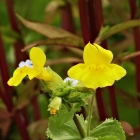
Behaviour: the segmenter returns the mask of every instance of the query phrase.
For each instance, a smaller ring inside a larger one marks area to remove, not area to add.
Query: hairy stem
[[[82,127],[75,113],[73,119],[79,133],[81,137],[81,138],[85,138],[86,136],[85,132]],[[70,104],[66,103],[65,104],[68,110],[70,110],[71,106]]]
[[[84,138],[86,135],[77,117],[75,113],[73,119],[78,130],[78,131],[82,138]]]
[[[90,106],[88,115],[88,119],[87,132],[87,136],[89,136],[90,131],[90,127],[92,116],[92,112],[94,100],[95,91],[92,96]]]

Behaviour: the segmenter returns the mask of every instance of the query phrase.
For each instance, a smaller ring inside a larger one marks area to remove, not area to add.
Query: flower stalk
[[[73,119],[79,133],[81,137],[81,138],[85,138],[86,136],[85,132],[82,127],[75,113]],[[71,106],[70,104],[66,103],[65,104],[68,110],[70,110]]]
[[[91,124],[90,126],[92,117],[92,112],[94,100],[95,92],[93,92],[90,105],[88,116],[88,120],[87,131],[87,138],[89,136],[90,132],[90,128]]]
[[[75,113],[73,119],[74,121],[76,126],[79,133],[81,137],[81,138],[85,138],[86,136],[86,135],[77,117]]]

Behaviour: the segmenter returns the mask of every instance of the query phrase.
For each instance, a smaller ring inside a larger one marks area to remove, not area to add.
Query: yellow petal
[[[92,65],[89,65],[86,69],[84,74],[81,78],[80,80],[83,84],[85,86],[89,88],[97,89],[98,87],[102,87],[100,88],[104,87],[113,85],[113,84],[115,80],[114,76],[113,78],[113,73],[111,71],[111,69],[110,69],[104,65],[100,65],[100,67],[96,67]]]
[[[83,76],[79,79],[83,84],[85,86],[89,88],[97,89],[98,87],[102,88],[103,87],[110,86],[114,84],[115,80],[119,80],[120,79],[124,76],[126,75],[126,70],[120,66],[115,64],[111,64],[106,66],[104,65],[100,65],[97,67],[94,65],[89,65],[84,71],[84,72]]]
[[[40,72],[35,70],[34,68],[28,68],[27,71],[29,79],[32,80],[32,79],[40,74]]]
[[[14,72],[13,77],[8,80],[10,81],[7,82],[9,86],[16,86],[20,84],[22,80],[27,74],[28,73],[24,72],[24,68],[17,68]]]
[[[89,43],[85,46],[84,51],[83,57],[85,64],[91,64],[95,65],[102,64],[110,64],[113,58],[113,55],[111,51],[107,50],[96,44],[92,45],[93,44]]]
[[[41,80],[48,81],[52,78],[51,77],[49,73],[46,68],[43,68],[41,72],[36,78],[40,79]]]
[[[44,53],[41,49],[37,47],[33,47],[30,51],[30,60],[32,61],[34,68],[41,68],[45,65],[46,59],[46,57]]]
[[[122,67],[116,64],[110,64],[109,67],[111,70],[113,74],[113,76],[115,80],[119,80],[126,75],[126,70]]]
[[[68,76],[74,79],[80,80],[78,79],[82,78],[80,77],[84,75],[84,71],[87,66],[86,64],[81,63],[79,64],[78,64],[72,67],[68,70]]]

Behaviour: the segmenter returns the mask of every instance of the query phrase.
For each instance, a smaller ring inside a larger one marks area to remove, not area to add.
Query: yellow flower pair
[[[121,79],[122,77],[126,75],[126,70],[120,66],[116,64],[111,64],[112,58],[113,60],[113,55],[111,51],[107,50],[96,44],[93,45],[89,43],[85,46],[83,54],[84,63],[81,63],[74,66],[69,69],[68,72],[69,77],[70,77],[79,81],[86,87],[89,88],[96,89],[99,87],[104,87],[113,85],[116,79],[117,80]],[[33,47],[30,52],[30,58],[31,62],[27,64],[25,61],[25,64],[15,70],[15,71],[12,78],[8,81],[8,85],[13,86],[17,86],[22,80],[27,74],[30,80],[35,77],[42,80],[47,81],[51,80],[51,76],[48,72],[46,68],[44,68],[44,65],[46,61],[46,57],[42,50],[40,48],[34,47]]]
[[[34,78],[35,77],[42,80],[47,81],[51,79],[51,77],[47,70],[44,66],[46,62],[46,57],[44,53],[41,49],[37,47],[33,47],[30,52],[30,60],[26,60],[26,62],[23,62],[23,61],[20,63],[18,68],[14,71],[13,76],[13,77],[9,79],[8,84],[10,86],[16,86],[20,84],[23,78],[24,78],[27,74],[30,80]]]

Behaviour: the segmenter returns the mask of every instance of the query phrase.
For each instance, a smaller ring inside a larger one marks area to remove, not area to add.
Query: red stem
[[[6,106],[9,112],[11,112],[13,108],[13,105],[11,101],[7,98],[7,94],[5,92],[4,93],[0,87],[0,96],[2,100]]]
[[[86,0],[79,0],[79,9],[80,19],[82,31],[83,36],[85,44],[87,44],[90,40],[90,33],[88,23],[87,7],[86,4],[87,6],[86,1]]]
[[[140,56],[138,56],[135,58],[136,72],[136,83],[137,91],[140,92],[140,72],[139,74],[140,70],[140,62],[139,64],[140,60]],[[140,35],[140,31],[139,27],[134,27],[133,29],[134,35],[135,49],[135,51],[140,51],[140,40],[139,42]],[[136,1],[132,0],[129,0],[129,3],[131,11],[131,19],[135,19],[136,9]],[[140,97],[138,94],[137,99],[139,103],[140,101]],[[139,122],[140,120],[140,111],[138,112],[139,114]]]
[[[89,16],[90,24],[91,36],[91,40],[94,41],[98,34],[102,24],[103,24],[102,9],[100,3],[101,5],[101,1],[99,0],[89,0],[88,3],[88,8]],[[97,89],[96,94],[97,103],[98,109],[100,120],[105,120],[106,117],[108,117],[108,114],[106,109],[104,99],[103,101],[103,96],[101,92],[101,89]],[[103,45],[106,43],[104,42],[101,44]],[[97,13],[98,10],[98,15]],[[94,21],[94,25],[93,23]]]
[[[102,7],[101,0],[89,0],[88,2],[89,14],[90,26],[90,30],[94,30],[91,33],[92,36],[91,37],[92,41],[94,41],[98,34],[100,30],[101,26],[103,26],[103,20]],[[111,109],[113,117],[117,119],[119,118],[117,107],[115,95],[114,88],[113,86],[108,88],[109,92],[110,99],[111,105]],[[100,119],[102,120],[106,119],[103,117],[107,116],[107,112],[105,106],[104,108],[100,105],[101,103],[104,107],[104,103],[105,104],[102,96],[101,91],[97,90],[97,94],[100,94],[96,96],[96,97],[99,102],[97,102],[98,106],[99,113],[100,115]],[[103,41],[101,44],[101,46],[105,48],[106,50],[107,48],[107,46],[106,41]],[[101,98],[101,102],[100,100]],[[97,21],[94,21],[95,20]],[[96,23],[93,23],[94,22]],[[104,113],[106,114],[103,114]]]
[[[139,74],[140,68],[140,62],[139,64],[140,60],[140,56],[137,56],[135,60],[136,68],[136,79],[137,89],[139,93],[140,91],[140,72]],[[140,51],[140,41],[139,40],[140,36],[140,32],[139,27],[135,27],[133,28],[134,34],[134,40],[136,49],[135,47],[136,52],[137,51]],[[131,19],[134,19],[135,18],[136,10],[136,1],[130,0],[129,0],[131,12]]]
[[[21,135],[22,139],[23,140],[29,140],[29,138],[28,134],[26,130],[26,128],[22,120],[23,120],[23,118],[20,113],[19,111],[17,112],[15,112],[14,116],[13,116],[16,123],[18,127],[20,135]],[[0,88],[0,96],[7,107],[8,111],[12,113],[13,108],[13,104],[10,102],[6,96],[6,95]]]
[[[88,11],[89,19],[90,31],[91,43],[93,43],[96,38],[98,34],[98,28],[96,20],[96,16],[95,1],[93,0],[88,0],[87,5],[88,3]]]
[[[6,0],[6,4],[10,20],[11,27],[13,30],[14,31],[20,36],[21,36],[21,33],[18,27],[18,26],[15,16],[14,10],[12,5],[12,1],[10,0]],[[14,44],[15,53],[16,57],[16,67],[19,63],[19,62],[29,57],[27,55],[26,53],[22,53],[21,55],[21,50],[24,46],[24,43],[22,39],[17,40]]]
[[[98,109],[100,120],[102,120],[102,121],[106,119],[107,117],[108,119],[108,114],[106,108],[103,98],[101,91],[101,90],[99,87],[96,91],[96,97]]]
[[[29,123],[29,121],[28,117],[29,119],[28,114],[28,106],[27,106],[22,109],[22,113],[24,117],[24,121],[25,127],[27,127]]]
[[[108,87],[110,100],[111,105],[111,109],[113,118],[117,119],[118,121],[119,119],[119,117],[118,112],[116,99],[114,86],[110,86],[112,87]]]
[[[0,34],[0,69],[3,85],[6,92],[9,97],[9,101],[10,99],[11,101],[12,95],[10,95],[10,94],[12,90],[12,88],[7,85],[7,80],[8,82],[9,78],[8,68],[5,55],[3,41],[2,43],[1,31]]]
[[[19,130],[20,136],[21,134],[21,139],[24,140],[30,140],[27,132],[26,127],[23,121],[23,117],[21,112],[20,111],[16,111],[16,113],[14,115],[14,119],[16,123]]]
[[[33,97],[31,102],[32,102],[33,111],[34,117],[34,118],[36,121],[40,119],[40,115],[39,108],[37,100],[37,97]]]
[[[64,8],[63,7],[62,16],[62,25],[63,29],[64,29],[72,33],[75,33],[74,21],[73,18],[72,11],[70,3],[66,2],[66,4]]]

